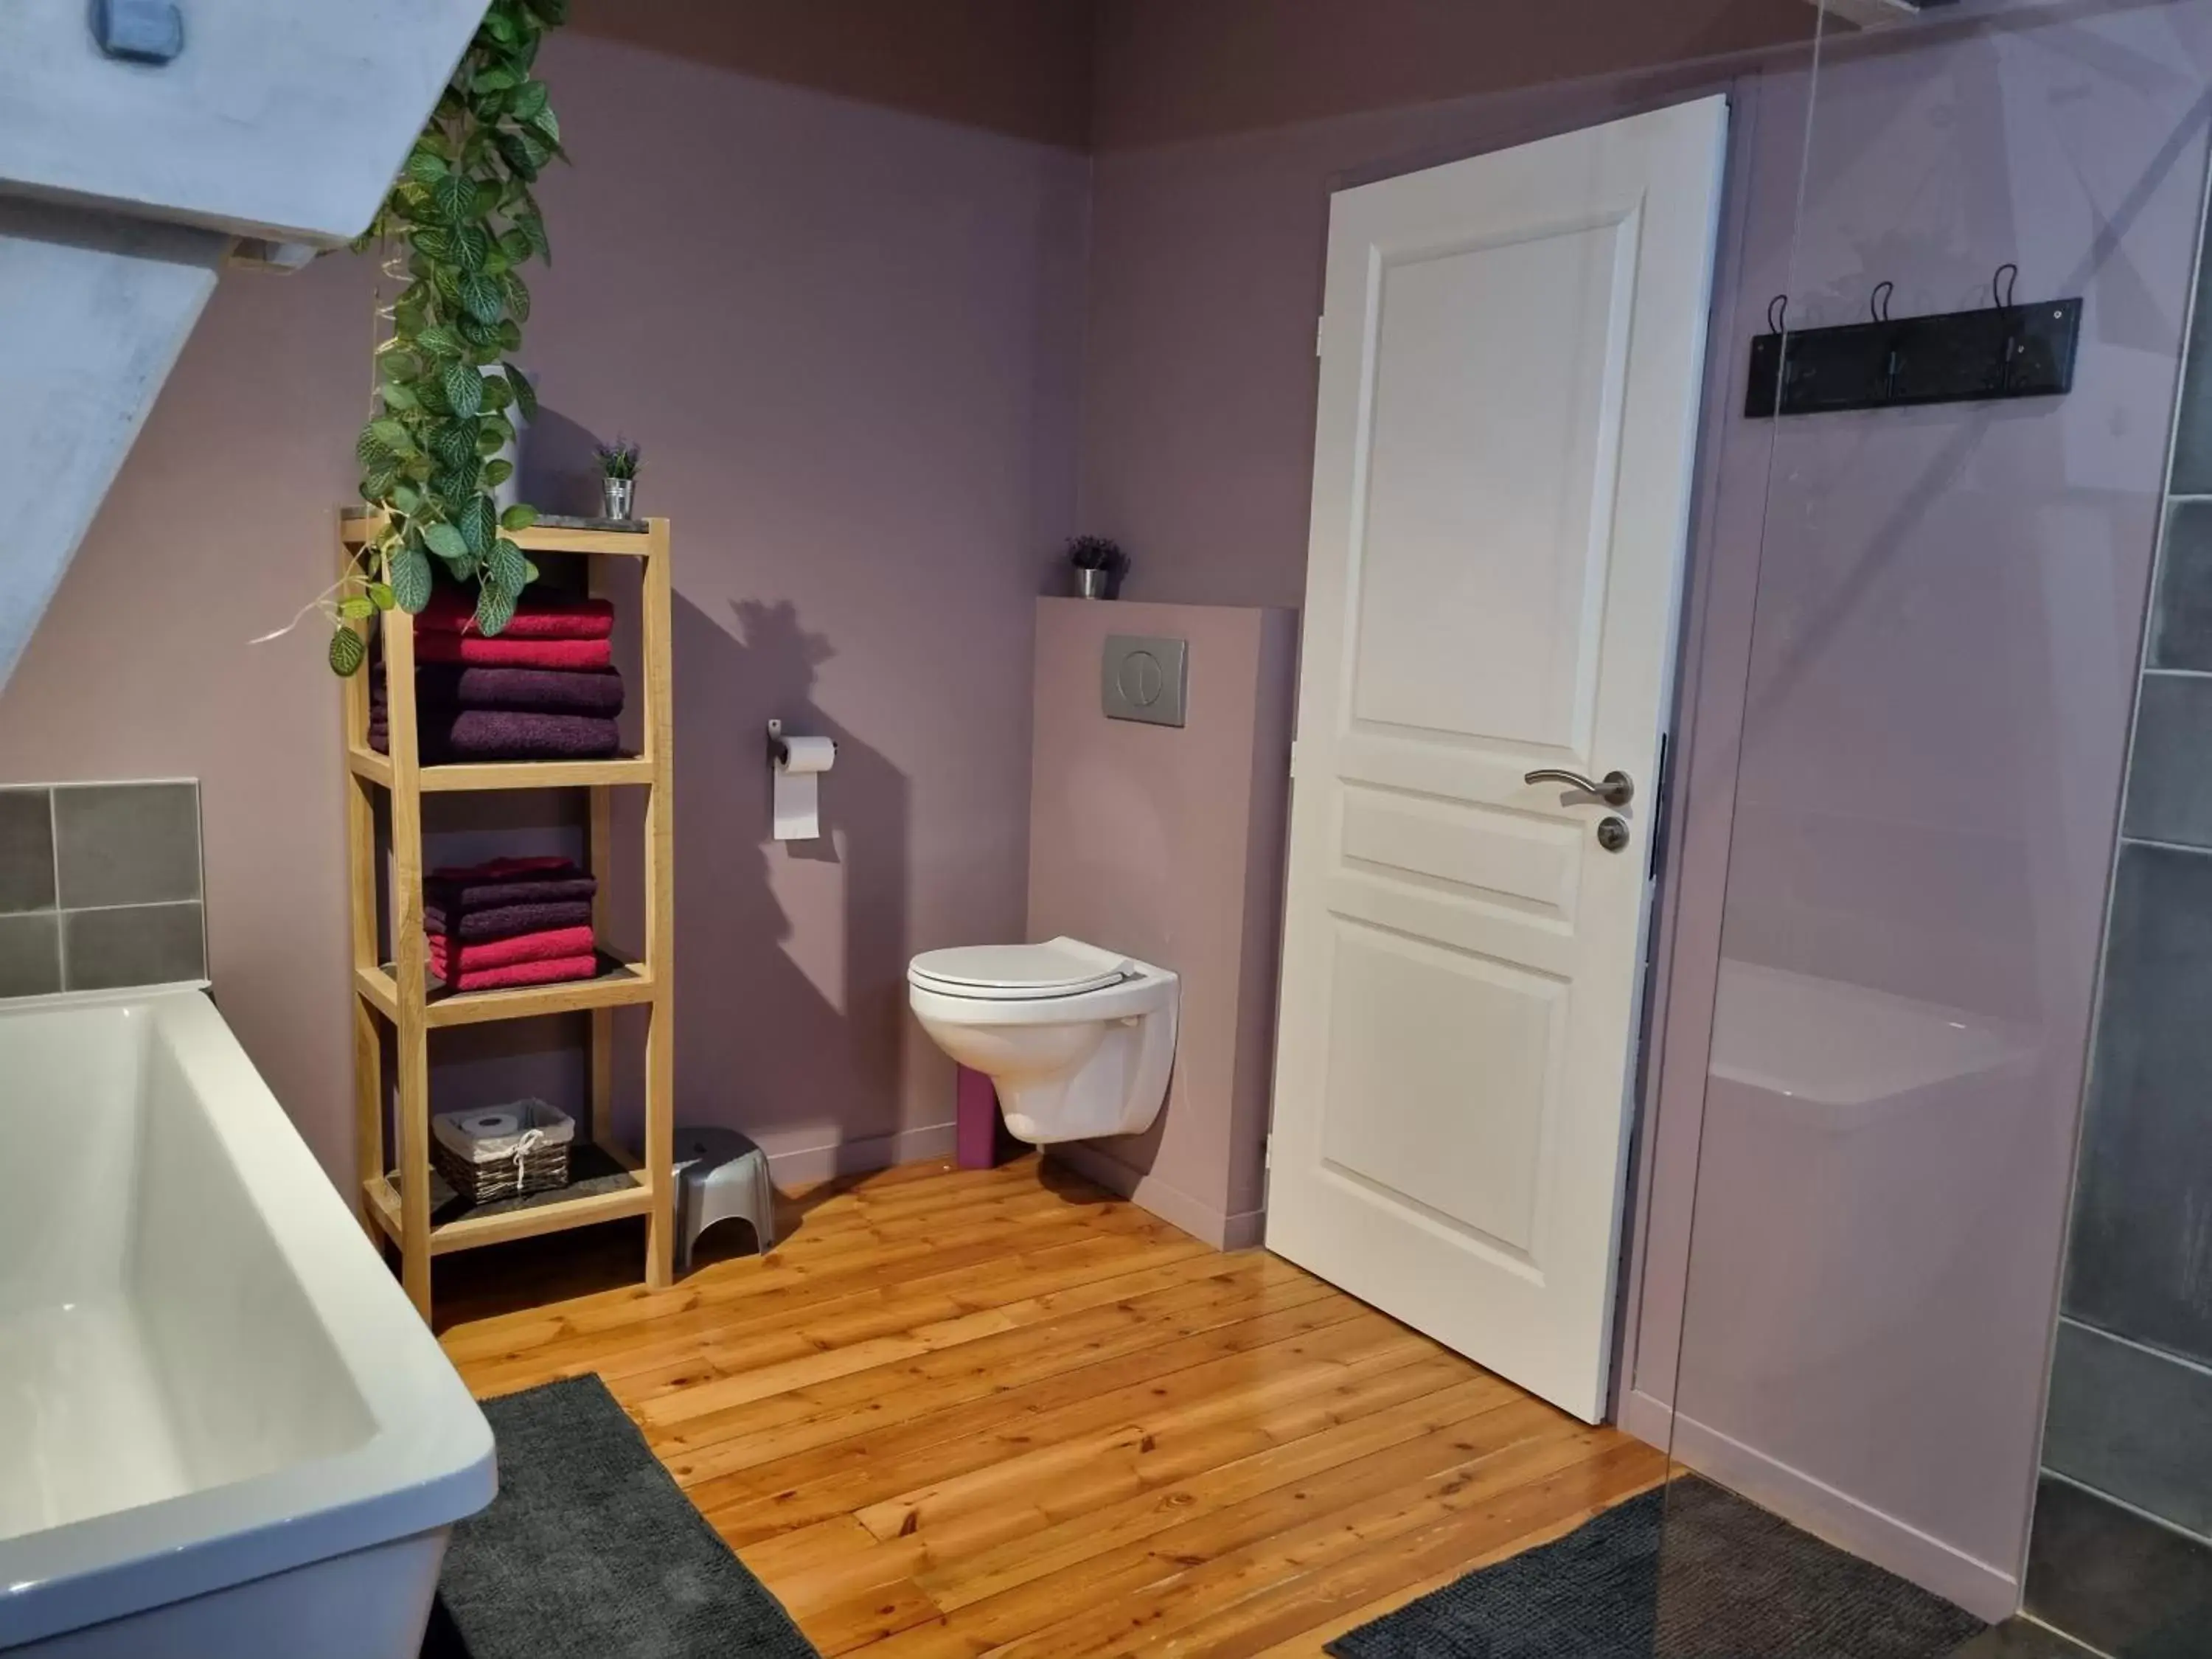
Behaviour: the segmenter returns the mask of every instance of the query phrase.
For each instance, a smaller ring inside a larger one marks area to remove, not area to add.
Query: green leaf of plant
[[[483,407],[486,411],[495,413],[504,410],[513,401],[513,392],[503,374],[484,375]]]
[[[521,132],[501,131],[495,141],[501,154],[511,167],[526,180],[535,181],[542,167],[542,147]]]
[[[447,365],[441,376],[441,384],[450,410],[455,416],[464,419],[474,416],[482,406],[483,379],[477,368],[465,362]]]
[[[385,583],[371,581],[366,585],[365,592],[374,611],[387,611],[393,608],[396,601],[392,588]]]
[[[452,523],[434,523],[425,527],[423,538],[431,551],[448,561],[472,556],[472,551],[461,531]],[[395,568],[394,581],[396,588],[404,586]]]
[[[328,663],[333,672],[342,678],[347,678],[358,672],[366,659],[367,647],[361,635],[349,627],[341,626],[333,632],[328,648]]]
[[[403,382],[413,379],[420,371],[420,360],[412,351],[400,348],[395,343],[378,351],[377,369],[380,380],[386,384]]]
[[[549,26],[559,26],[567,21],[569,0],[526,0],[530,9]]]
[[[519,33],[513,20],[504,13],[495,9],[487,14],[483,20],[481,31],[502,46],[513,46],[519,38]]]
[[[501,92],[514,87],[521,77],[514,70],[503,65],[498,65],[478,72],[474,78],[471,88],[477,93]]]
[[[372,422],[367,430],[392,455],[403,459],[415,453],[416,445],[405,425],[399,421],[387,416]]]
[[[495,636],[503,632],[514,617],[518,594],[487,580],[480,588],[475,618],[478,628],[486,636]]]
[[[458,228],[452,233],[453,258],[465,270],[482,270],[491,252],[492,243],[489,234],[481,224],[471,223]]]
[[[398,607],[410,614],[418,614],[428,605],[432,589],[432,576],[428,562],[421,549],[409,545],[392,556],[390,562],[391,592]],[[442,525],[430,527],[435,531],[450,528]]]
[[[472,217],[475,202],[475,183],[465,174],[449,172],[437,180],[431,191],[431,210],[435,218],[446,225],[452,226],[465,222]]]
[[[514,532],[527,530],[538,522],[539,516],[538,509],[527,504],[519,503],[507,508],[501,517],[500,524],[502,530]]]
[[[446,161],[433,150],[418,147],[410,154],[403,170],[403,177],[419,185],[432,187],[447,175],[448,169]]]
[[[506,592],[519,595],[528,583],[529,563],[516,544],[503,538],[496,542],[486,562],[486,580]]]
[[[479,417],[477,446],[479,455],[488,458],[495,454],[515,438],[514,426],[502,416],[490,415]]]
[[[503,365],[506,378],[514,395],[516,404],[525,422],[535,421],[538,410],[538,400],[534,387],[522,370],[511,361]]]
[[[404,515],[411,516],[417,512],[422,503],[421,491],[412,483],[402,482],[396,484],[391,493],[391,505],[395,511]]]
[[[483,477],[483,483],[486,488],[495,488],[514,476],[513,464],[503,459],[494,459],[485,464]]]
[[[436,260],[449,261],[453,258],[453,232],[449,228],[427,225],[415,231],[412,239],[415,247]]]
[[[434,325],[420,331],[415,337],[415,344],[424,351],[442,358],[458,358],[465,354],[465,347],[458,337],[448,328]]]
[[[443,422],[431,431],[428,446],[432,454],[447,470],[459,468],[475,457],[477,432],[472,418]],[[436,493],[447,494],[442,489]]]
[[[494,550],[497,532],[495,510],[489,496],[478,493],[464,504],[459,518],[459,524],[471,552],[481,559],[488,556]]]
[[[545,82],[539,81],[528,81],[519,86],[508,105],[510,112],[518,120],[529,121],[549,106],[549,89]]]
[[[545,146],[553,147],[546,150],[544,159],[550,160],[552,154],[556,153],[561,141],[559,123],[556,113],[550,106],[540,110],[528,118],[527,125],[531,131],[542,136]]]
[[[511,270],[500,279],[507,310],[518,323],[526,323],[530,319],[532,299],[529,289],[522,278]]]
[[[412,387],[404,383],[393,382],[383,386],[380,394],[382,404],[388,411],[410,412],[420,408],[420,400]]]
[[[339,602],[338,613],[341,620],[349,621],[364,620],[374,613],[376,608],[371,599],[364,594],[347,596]]]
[[[488,325],[499,321],[506,302],[498,283],[479,273],[472,272],[461,277],[458,289],[459,301],[471,315]]]
[[[374,472],[390,470],[396,459],[390,447],[376,432],[375,423],[363,428],[356,441],[356,459],[367,471]]]

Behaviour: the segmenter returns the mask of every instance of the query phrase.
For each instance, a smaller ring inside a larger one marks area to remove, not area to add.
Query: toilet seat
[[[1043,1000],[1079,996],[1118,985],[1135,975],[1135,965],[1129,960],[1063,937],[1044,944],[957,947],[925,952],[913,959],[908,975],[910,985],[948,997],[999,1002]]]

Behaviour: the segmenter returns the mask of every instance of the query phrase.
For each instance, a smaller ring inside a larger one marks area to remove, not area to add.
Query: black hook
[[[1891,281],[1886,280],[1877,284],[1870,295],[1869,310],[1871,320],[1877,323],[1886,323],[1890,320],[1888,311],[1889,299],[1896,285]]]
[[[2007,261],[1997,267],[1992,279],[1992,297],[1995,306],[2001,310],[2011,310],[2014,305],[2014,297],[2019,270],[2017,264]]]
[[[1778,335],[1786,331],[1786,320],[1789,296],[1784,293],[1777,295],[1771,301],[1767,313],[1770,332]]]

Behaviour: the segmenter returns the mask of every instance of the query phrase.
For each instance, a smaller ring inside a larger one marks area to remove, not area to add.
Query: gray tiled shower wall
[[[0,787],[0,998],[204,979],[206,962],[198,787],[187,781]]]
[[[2212,1653],[2212,258],[2205,259],[2182,392],[2160,571],[2145,652],[2104,969],[2027,1577],[2028,1611],[2058,1629],[2118,1656]]]

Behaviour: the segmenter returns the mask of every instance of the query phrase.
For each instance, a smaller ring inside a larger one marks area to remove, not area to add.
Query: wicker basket
[[[432,1161],[460,1197],[474,1205],[567,1187],[571,1180],[570,1154],[575,1129],[573,1119],[542,1101],[529,1099],[506,1107],[441,1115],[433,1118]]]

